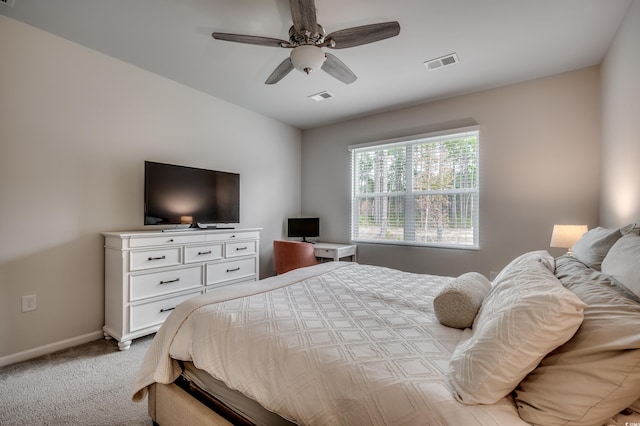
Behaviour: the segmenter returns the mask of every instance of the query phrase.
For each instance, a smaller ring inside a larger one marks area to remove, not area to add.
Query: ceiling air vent
[[[14,3],[14,0],[0,0],[0,4],[2,4],[6,5],[10,7],[12,7]]]
[[[312,95],[307,96],[311,99],[315,101],[320,101],[334,97],[335,96],[326,91],[322,91],[324,92],[320,92]]]
[[[437,69],[454,64],[459,62],[459,60],[456,53],[451,53],[453,54],[446,55],[442,57],[430,60],[424,62],[425,67],[429,70],[433,70]]]

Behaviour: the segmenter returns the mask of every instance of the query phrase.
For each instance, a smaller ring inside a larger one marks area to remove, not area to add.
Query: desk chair
[[[281,274],[298,268],[315,265],[319,263],[314,254],[314,247],[311,243],[292,241],[279,241],[275,240],[273,244],[274,252],[274,264],[276,274]]]

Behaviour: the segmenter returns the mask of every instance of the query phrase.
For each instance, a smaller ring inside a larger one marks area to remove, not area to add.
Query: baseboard
[[[92,341],[97,340],[104,337],[102,330],[94,332],[38,347],[24,351],[2,357],[0,357],[0,367],[31,359],[44,355]]]

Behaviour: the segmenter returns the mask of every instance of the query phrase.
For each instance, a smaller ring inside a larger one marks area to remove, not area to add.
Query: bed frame
[[[248,426],[252,424],[230,410],[222,403],[180,377],[176,382],[167,385],[155,383],[149,387],[148,398],[148,412],[153,421],[154,425],[167,426],[179,425],[202,426],[230,426],[237,425]]]

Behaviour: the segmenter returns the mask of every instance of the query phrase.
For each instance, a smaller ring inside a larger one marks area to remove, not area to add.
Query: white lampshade
[[[559,247],[568,249],[568,254],[571,255],[571,248],[588,230],[587,225],[554,225],[550,245],[550,247]]]
[[[290,57],[292,64],[297,70],[302,71],[308,74],[320,68],[326,59],[325,55],[321,48],[313,45],[302,45],[293,49],[290,55]]]

